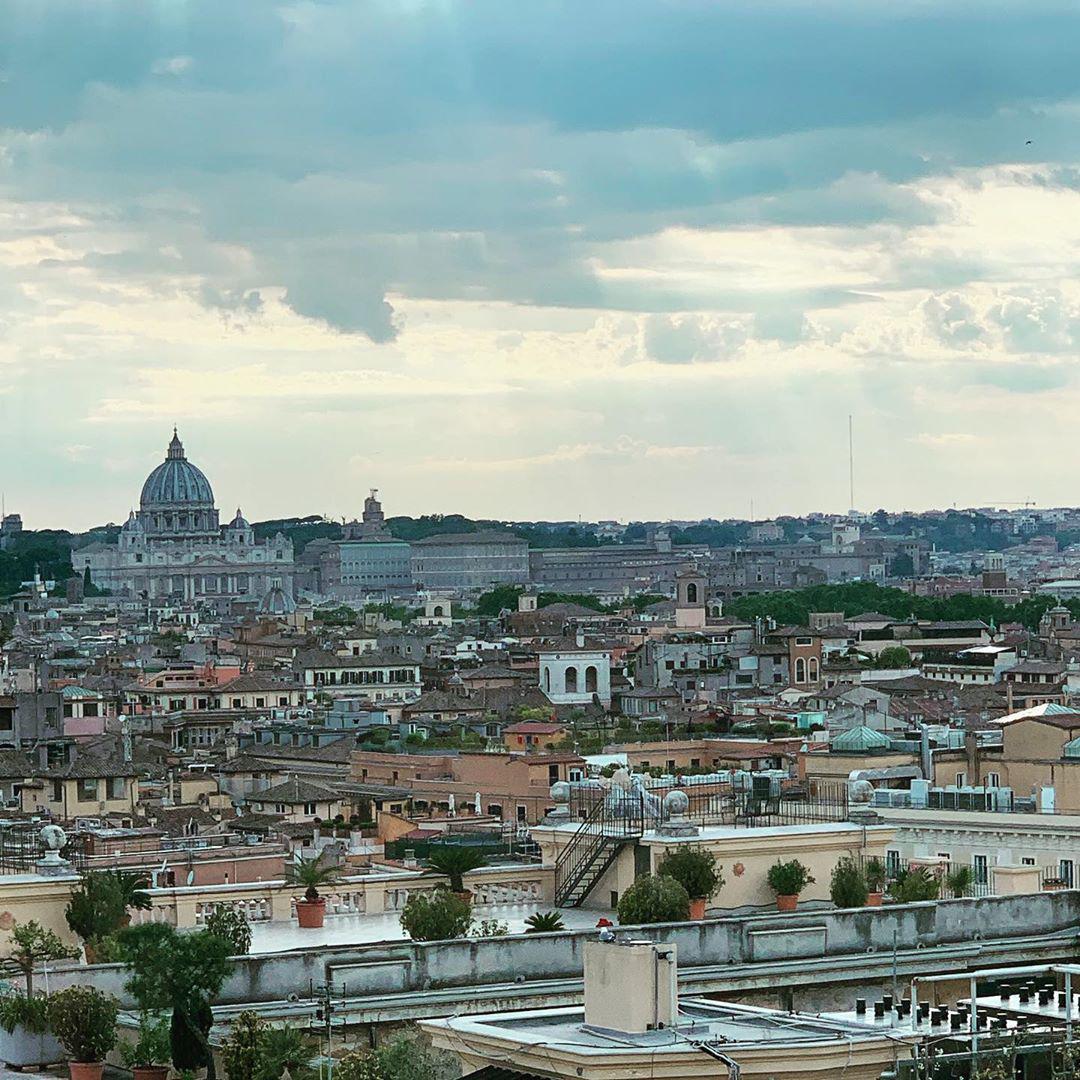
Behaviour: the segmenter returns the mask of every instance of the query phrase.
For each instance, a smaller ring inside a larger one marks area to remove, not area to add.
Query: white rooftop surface
[[[409,938],[400,925],[399,912],[375,915],[328,915],[322,929],[300,929],[295,922],[252,922],[251,953],[270,953],[308,947],[334,946],[402,940]],[[554,910],[554,905],[548,904],[509,904],[474,907],[474,921],[494,920],[508,924],[510,934],[525,932],[525,919],[537,912]],[[567,929],[592,929],[601,917],[616,920],[612,911],[577,909],[557,909]]]
[[[614,1039],[612,1033],[585,1028],[582,1008],[551,1009],[473,1017],[453,1017],[424,1024],[445,1027],[466,1037],[470,1034],[506,1040],[523,1047],[553,1045],[578,1055],[610,1055],[613,1051],[625,1053],[638,1049],[652,1057],[657,1054],[700,1053],[695,1042],[712,1041],[725,1051],[756,1046],[833,1043],[839,1038],[881,1038],[881,1030],[806,1014],[793,1014],[743,1005],[693,1000],[679,1000],[678,1027],[635,1034],[619,1032]]]

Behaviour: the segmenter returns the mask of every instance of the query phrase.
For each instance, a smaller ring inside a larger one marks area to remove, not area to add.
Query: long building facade
[[[151,472],[142,488],[139,511],[131,513],[121,530],[118,544],[94,544],[73,552],[72,561],[77,573],[89,569],[92,583],[115,594],[150,599],[262,599],[271,593],[293,597],[294,557],[292,542],[280,534],[259,543],[239,509],[231,522],[222,528],[210,484],[203,472],[187,459],[183,446],[175,430],[164,461]]]

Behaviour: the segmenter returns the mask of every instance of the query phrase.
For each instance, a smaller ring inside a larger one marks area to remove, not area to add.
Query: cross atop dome
[[[180,460],[185,458],[185,454],[183,445],[179,438],[176,426],[174,426],[173,436],[168,448],[167,455],[167,459]]]

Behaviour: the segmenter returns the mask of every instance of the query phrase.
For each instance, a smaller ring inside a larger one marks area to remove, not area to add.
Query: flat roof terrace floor
[[[408,939],[401,925],[398,911],[373,915],[327,915],[323,929],[300,929],[294,921],[252,922],[252,953],[280,952],[299,948],[372,943]],[[556,910],[554,904],[528,904],[487,905],[473,909],[475,921],[492,920],[508,924],[509,933],[521,933],[526,930],[525,919],[538,912]],[[586,929],[594,927],[601,917],[616,919],[613,911],[569,908],[557,910],[567,929]]]

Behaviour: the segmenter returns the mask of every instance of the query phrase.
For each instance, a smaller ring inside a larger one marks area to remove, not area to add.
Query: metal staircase
[[[600,798],[588,813],[570,841],[557,858],[555,878],[555,904],[560,907],[579,907],[614,861],[623,846],[641,837],[644,826],[644,813],[640,803],[633,805],[628,801],[621,802],[616,809],[610,806],[606,798]]]

